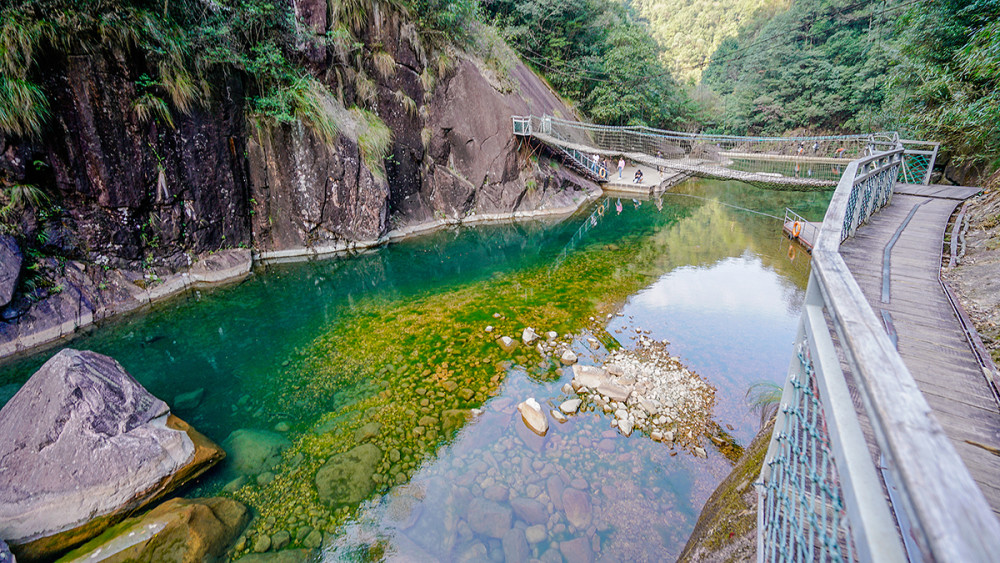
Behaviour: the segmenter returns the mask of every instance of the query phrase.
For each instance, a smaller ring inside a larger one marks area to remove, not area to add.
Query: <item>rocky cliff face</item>
[[[297,250],[379,240],[391,231],[442,219],[459,220],[468,216],[576,206],[598,188],[564,168],[529,158],[531,150],[512,135],[510,115],[533,113],[573,115],[537,76],[518,62],[505,72],[492,71],[475,57],[450,50],[451,65],[433,66],[437,78],[431,83],[421,79],[430,64],[413,26],[396,15],[375,13],[362,34],[366,45],[377,45],[392,57],[393,69],[376,69],[372,59],[363,63],[376,83],[375,101],[367,104],[392,131],[392,145],[379,171],[367,166],[356,136],[345,130],[333,144],[325,143],[306,125],[257,123],[246,117],[244,85],[237,73],[214,76],[211,98],[188,113],[173,111],[173,128],[158,120],[142,120],[133,107],[141,75],[156,73],[143,60],[118,52],[88,53],[52,60],[45,90],[53,96],[47,133],[37,140],[0,138],[0,177],[8,183],[34,184],[48,191],[57,206],[46,214],[23,212],[14,230],[20,245],[32,253],[67,258],[73,270],[118,269],[144,284],[189,267],[200,254],[224,248],[247,247],[262,252]],[[339,93],[344,106],[364,103],[339,73],[335,48],[306,42],[300,48],[312,71]],[[326,0],[303,0],[295,4],[298,16],[318,33],[326,33]],[[19,332],[13,328],[31,307],[17,297],[0,314],[0,344]],[[82,294],[56,268],[49,271],[50,286]],[[32,301],[46,299],[47,291],[30,287]]]

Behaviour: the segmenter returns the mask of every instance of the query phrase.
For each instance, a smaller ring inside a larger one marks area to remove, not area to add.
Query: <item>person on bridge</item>
[[[623,172],[625,166],[625,162],[623,157],[618,161],[618,165],[619,179],[621,179],[622,178]]]
[[[637,168],[634,177],[633,182],[637,184],[641,184],[643,180],[643,173],[641,169]]]

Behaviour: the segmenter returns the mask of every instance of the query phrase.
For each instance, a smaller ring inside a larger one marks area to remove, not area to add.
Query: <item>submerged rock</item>
[[[534,398],[530,398],[518,404],[517,408],[526,426],[539,435],[545,435],[548,429],[548,424],[547,419],[542,411],[540,406]]]
[[[358,443],[364,442],[372,439],[378,436],[382,427],[381,423],[377,422],[369,422],[357,430],[354,434],[354,441]]]
[[[516,343],[513,339],[508,336],[503,336],[498,339],[498,343],[506,352],[510,352],[516,347]]]
[[[209,560],[223,556],[227,548],[246,525],[250,517],[249,508],[234,500],[226,498],[188,499],[176,498],[164,503],[142,516],[127,519],[113,529],[70,553],[64,558],[69,561],[102,561],[111,563],[133,561],[184,562]]]
[[[358,446],[348,451],[334,456],[317,472],[315,480],[320,500],[335,507],[359,502],[367,497],[373,491],[375,484],[372,477],[382,456],[382,452],[375,444],[367,443]]]
[[[173,407],[176,410],[191,410],[197,408],[202,402],[205,392],[204,388],[200,388],[190,392],[179,394],[174,398]]]
[[[469,526],[474,532],[498,539],[503,538],[507,531],[511,529],[512,517],[512,509],[497,503],[477,496],[469,505],[467,519]]]
[[[271,431],[252,429],[238,429],[230,434],[222,443],[229,456],[226,465],[226,470],[239,475],[255,475],[273,468],[280,462],[282,452],[291,445],[290,441],[280,434]]]
[[[306,549],[291,549],[278,552],[264,553],[253,553],[245,555],[237,560],[240,563],[305,563],[317,560],[317,555],[314,550]]]
[[[66,349],[60,352],[43,365],[0,412],[0,456],[4,469],[0,474],[0,536],[10,542],[15,552],[26,559],[46,558],[98,535],[102,530],[206,470],[226,455],[218,446],[169,413],[168,405],[148,392],[113,359],[99,354]]]

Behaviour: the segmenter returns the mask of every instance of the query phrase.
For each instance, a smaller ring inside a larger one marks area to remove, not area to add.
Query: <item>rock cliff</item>
[[[536,75],[504,51],[505,70],[496,70],[479,58],[447,47],[448,64],[430,60],[412,23],[395,14],[374,13],[361,34],[365,44],[387,52],[393,68],[376,69],[374,60],[363,61],[375,83],[375,97],[366,101],[338,74],[344,72],[335,47],[307,41],[300,48],[309,70],[340,96],[341,130],[335,142],[325,142],[306,124],[266,122],[247,113],[245,85],[239,73],[215,71],[210,96],[187,112],[173,111],[173,127],[160,120],[141,119],[133,106],[141,76],[157,73],[143,58],[113,50],[53,56],[45,72],[45,89],[53,98],[46,132],[38,139],[0,138],[0,180],[42,187],[56,204],[44,213],[25,211],[15,222],[14,233],[22,249],[42,258],[29,260],[47,283],[22,281],[19,294],[0,313],[0,356],[22,347],[9,344],[37,331],[29,311],[72,329],[104,315],[95,314],[101,303],[115,300],[104,293],[106,272],[117,271],[144,288],[185,270],[205,254],[227,248],[248,248],[259,254],[308,254],[311,249],[378,244],[392,231],[411,232],[417,225],[540,210],[570,210],[598,192],[597,186],[539,155],[512,134],[510,115],[546,113],[567,116],[573,114]],[[366,162],[355,115],[344,107],[367,106],[392,131],[391,145],[383,162]],[[303,0],[294,4],[299,20],[313,27],[317,37],[327,33],[327,0]],[[72,271],[83,272],[75,277],[64,272],[68,260]],[[61,302],[45,308],[48,298]]]

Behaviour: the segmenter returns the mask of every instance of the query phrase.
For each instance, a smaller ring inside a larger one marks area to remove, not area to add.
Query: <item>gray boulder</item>
[[[224,456],[224,452],[170,413],[166,404],[149,393],[113,359],[93,352],[63,350],[45,363],[0,411],[0,476],[0,536],[9,541],[15,553],[27,559],[45,559],[100,533],[103,529],[204,471]]]
[[[22,262],[22,255],[14,238],[9,235],[0,234],[0,307],[7,305],[11,300],[16,287]]]

